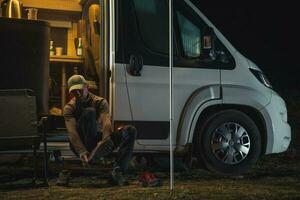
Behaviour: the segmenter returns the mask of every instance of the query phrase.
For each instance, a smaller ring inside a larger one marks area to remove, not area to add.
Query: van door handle
[[[131,55],[130,58],[129,64],[127,68],[127,71],[130,75],[135,76],[141,76],[141,71],[143,67],[143,59],[141,55]]]

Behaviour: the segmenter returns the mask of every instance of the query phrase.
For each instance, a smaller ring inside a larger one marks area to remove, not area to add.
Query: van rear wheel
[[[198,125],[202,127],[196,134],[195,145],[198,158],[209,170],[226,175],[238,175],[243,173],[249,169],[258,159],[261,152],[261,139],[259,131],[254,121],[244,113],[236,110],[225,110],[217,113],[208,118],[204,123]]]

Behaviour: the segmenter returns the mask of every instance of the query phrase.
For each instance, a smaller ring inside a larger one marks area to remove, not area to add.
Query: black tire
[[[199,161],[205,165],[205,167],[211,171],[224,175],[239,175],[247,171],[252,165],[256,163],[259,158],[261,151],[261,137],[258,129],[254,121],[244,113],[236,110],[225,110],[214,114],[198,124],[194,142],[196,154]]]

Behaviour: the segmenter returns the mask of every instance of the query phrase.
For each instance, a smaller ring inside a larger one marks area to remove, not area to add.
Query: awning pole
[[[170,108],[169,107],[170,111],[169,110],[170,117],[170,138],[169,136],[170,142],[170,190],[173,190],[174,184],[174,166],[173,147],[173,0],[169,0],[169,75],[170,85],[169,83],[170,89],[169,87],[170,95],[169,93],[170,100],[170,104],[169,102]]]

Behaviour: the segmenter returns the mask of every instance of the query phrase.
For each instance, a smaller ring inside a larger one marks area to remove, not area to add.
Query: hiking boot
[[[59,186],[63,186],[68,187],[69,185],[70,180],[71,176],[71,172],[67,170],[64,170],[60,172],[59,175],[58,180],[57,178],[56,185]]]
[[[120,167],[115,167],[117,168],[114,168],[111,174],[111,176],[108,182],[109,185],[116,186],[116,185],[119,186],[125,186],[129,185],[129,183],[125,177],[123,175],[122,170],[121,172]]]

